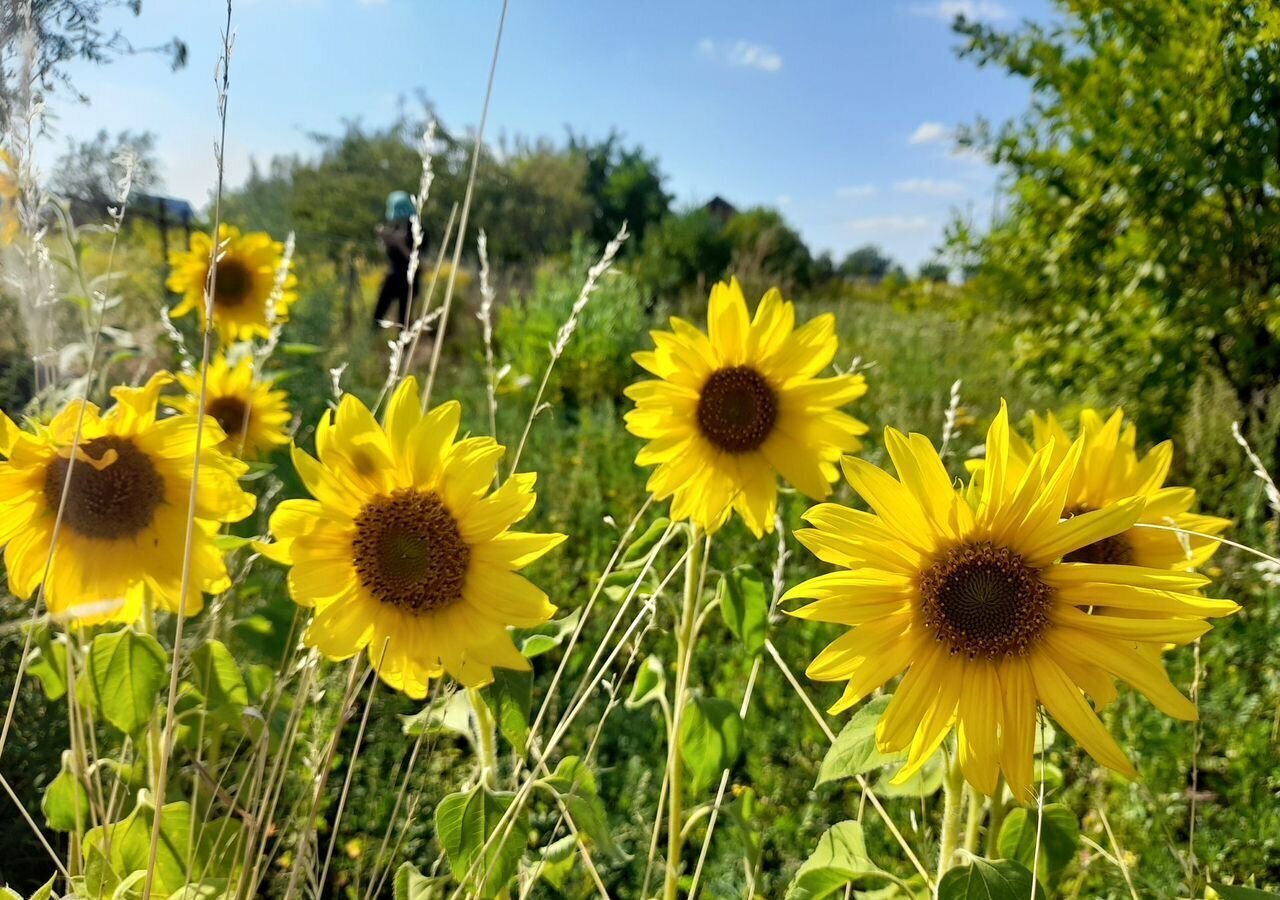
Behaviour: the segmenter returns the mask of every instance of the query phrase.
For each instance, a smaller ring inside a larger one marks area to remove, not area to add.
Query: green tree
[[[939,260],[930,260],[920,265],[918,273],[920,279],[935,282],[945,282],[949,279],[950,273],[950,267],[945,263]]]
[[[186,44],[176,38],[158,47],[135,48],[120,29],[105,28],[101,22],[104,12],[124,7],[135,16],[141,14],[142,0],[32,0],[25,2],[7,1],[0,4],[0,129],[4,129],[24,88],[28,32],[33,32],[35,52],[29,69],[33,90],[46,91],[60,86],[82,99],[65,71],[66,64],[75,60],[104,64],[119,56],[141,52],[159,52],[168,56],[174,70],[185,65],[188,50]]]
[[[849,252],[840,263],[839,272],[844,278],[879,280],[887,274],[895,264],[880,248],[874,245],[866,245]]]
[[[700,291],[724,275],[732,257],[732,245],[720,221],[703,208],[699,207],[683,212],[669,215],[647,232],[634,268],[638,280],[652,298],[670,298],[695,285]]]
[[[725,225],[724,231],[734,250],[733,269],[747,273],[758,273],[764,280],[775,281],[786,287],[808,287],[812,281],[812,259],[808,248],[798,233],[787,224],[778,211],[764,207],[755,207],[734,215]]]
[[[671,198],[662,187],[664,179],[656,158],[647,156],[641,147],[625,148],[618,133],[611,133],[605,140],[595,142],[570,134],[568,150],[581,156],[585,163],[585,191],[592,205],[589,237],[600,246],[614,237],[625,220],[633,238],[622,249],[640,245],[648,228],[668,215]]]
[[[975,236],[960,222],[951,231],[952,249],[978,258],[981,293],[1023,311],[1020,363],[1057,385],[1087,385],[1103,400],[1137,400],[1134,411],[1150,425],[1166,429],[1198,373],[1208,367],[1222,371],[1243,403],[1274,384],[1280,369],[1280,73],[1280,6],[1236,0],[1189,0],[1152,4],[1145,0],[1060,0],[1056,23],[1004,32],[982,23],[958,22],[956,28],[967,40],[961,55],[1027,80],[1033,95],[1027,114],[997,129],[980,122],[961,136],[1010,172],[1007,211],[988,233]]]
[[[68,140],[67,149],[57,161],[51,179],[51,186],[58,195],[91,208],[95,216],[104,216],[107,207],[118,202],[119,193],[118,182],[124,171],[117,161],[125,151],[133,153],[135,162],[132,178],[132,191],[135,196],[156,190],[162,183],[154,150],[155,136],[149,132],[138,133],[122,131],[113,138],[106,130],[100,130],[93,139],[82,141]]]

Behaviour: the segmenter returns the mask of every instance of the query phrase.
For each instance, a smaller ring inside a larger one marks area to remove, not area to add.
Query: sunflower
[[[196,453],[197,420],[185,415],[156,420],[157,395],[172,378],[160,372],[141,388],[115,387],[113,406],[103,414],[92,404],[85,404],[81,435],[74,464],[70,461],[81,403],[69,403],[47,426],[33,423],[31,431],[22,430],[0,413],[0,533],[11,592],[29,599],[43,582],[59,506],[63,507],[62,521],[43,597],[53,617],[86,623],[136,621],[148,591],[158,607],[177,612],[180,603],[188,506]],[[201,442],[195,524],[186,607],[188,616],[198,613],[203,605],[202,591],[217,593],[229,587],[226,565],[214,542],[219,523],[242,520],[253,511],[255,500],[236,482],[247,467],[216,449],[223,436],[215,421],[206,418]]]
[[[857,450],[868,427],[838,409],[866,393],[865,378],[857,374],[815,377],[832,362],[838,347],[834,315],[823,314],[796,329],[794,308],[775,288],[766,293],[751,319],[737,279],[712,287],[708,314],[709,336],[681,318],[671,318],[672,331],[652,331],[655,349],[633,355],[639,365],[659,378],[632,384],[625,393],[637,406],[625,416],[629,432],[649,441],[635,459],[639,466],[656,466],[646,488],[660,501],[672,496],[672,515],[714,532],[735,509],[756,537],[772,530],[777,499],[777,474],[814,500],[827,497],[838,474],[836,464],[843,453]]]
[[[7,246],[12,242],[19,229],[19,220],[15,203],[19,192],[12,158],[4,149],[0,148],[0,246]]]
[[[290,272],[286,274],[280,295],[274,296],[275,287],[283,261],[283,245],[263,232],[243,234],[233,226],[222,224],[218,230],[222,256],[218,262],[213,301],[214,324],[224,341],[269,336],[271,322],[282,323],[287,320],[289,308],[296,299],[296,277]],[[196,310],[203,326],[205,315],[205,292],[209,278],[209,266],[214,250],[210,236],[201,232],[192,235],[188,251],[171,252],[169,262],[171,272],[165,285],[172,291],[183,296],[174,310],[175,317]]]
[[[284,427],[291,419],[285,391],[272,389],[270,382],[256,380],[252,357],[246,356],[233,366],[224,355],[218,355],[208,368],[205,412],[218,422],[227,437],[221,446],[225,452],[238,457],[256,457],[290,441]],[[195,416],[199,406],[200,375],[181,373],[176,377],[188,394],[168,400],[169,405],[182,412]]]
[[[1218,535],[1232,524],[1228,519],[1194,513],[1195,489],[1165,485],[1173,457],[1172,441],[1161,442],[1140,458],[1136,450],[1136,427],[1125,421],[1123,411],[1118,409],[1105,419],[1097,410],[1085,408],[1081,413],[1079,432],[1085,446],[1067,494],[1065,515],[1071,516],[1100,508],[1128,497],[1142,497],[1146,502],[1137,523],[1179,528],[1207,535]],[[1077,550],[1066,561],[1137,565],[1155,568],[1194,570],[1207,563],[1220,544],[1210,538],[1149,528],[1136,527]],[[1051,464],[1061,461],[1072,441],[1058,419],[1050,411],[1043,419],[1032,414],[1033,443],[1029,443],[1015,433],[1010,434],[1010,477],[1019,478],[1036,450],[1052,446]],[[978,460],[973,466],[981,480],[982,463]]]
[[[1194,720],[1197,710],[1170,682],[1160,662],[1159,647],[1190,642],[1208,630],[1207,618],[1234,613],[1237,604],[1198,596],[1207,579],[1192,573],[1137,566],[1066,561],[1080,549],[1127,531],[1143,513],[1144,499],[1132,497],[1063,519],[1069,491],[1088,445],[1082,438],[1060,453],[1055,443],[1034,452],[1015,478],[1007,413],[1003,406],[987,435],[987,463],[980,490],[969,494],[955,486],[927,438],[886,429],[886,445],[898,478],[858,458],[844,459],[845,477],[874,510],[870,514],[830,503],[815,506],[804,515],[813,528],[797,531],[797,538],[820,559],[846,569],[810,580],[790,590],[784,599],[807,598],[816,601],[792,612],[798,618],[853,626],[815,658],[807,673],[818,681],[848,681],[832,712],[844,711],[899,673],[906,671],[876,730],[877,745],[883,752],[909,751],[899,783],[919,770],[955,726],[962,773],[976,789],[991,794],[1002,771],[1018,798],[1030,797],[1037,707],[1042,705],[1099,763],[1132,778],[1136,771],[1084,698],[1086,692],[1099,707],[1115,697],[1115,677],[1133,686],[1169,716]],[[1094,606],[1108,607],[1105,615],[1087,613]]]
[[[286,500],[275,510],[270,523],[275,543],[261,547],[267,556],[291,567],[287,583],[294,602],[317,611],[303,639],[331,659],[346,659],[363,650],[386,683],[414,698],[425,697],[430,679],[447,673],[469,688],[491,682],[494,667],[528,670],[528,663],[513,643],[507,626],[530,627],[547,621],[555,611],[546,594],[516,572],[560,544],[564,535],[511,532],[509,527],[529,514],[535,502],[533,474],[515,474],[490,491],[504,448],[488,436],[456,440],[461,410],[453,401],[422,414],[416,381],[410,377],[393,394],[383,427],[357,398],[344,395],[335,414],[322,417],[315,434],[319,460],[294,448],[295,467],[314,499]]]

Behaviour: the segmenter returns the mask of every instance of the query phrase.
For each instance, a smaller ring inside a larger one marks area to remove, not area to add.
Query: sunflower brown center
[[[718,369],[708,377],[700,392],[696,413],[698,427],[703,436],[718,449],[731,454],[746,453],[757,449],[766,441],[776,424],[778,413],[777,395],[772,387],[760,373],[748,366],[734,366]]]
[[[1063,557],[1064,562],[1129,565],[1134,563],[1134,552],[1132,544],[1125,533],[1119,533],[1102,539],[1072,551]],[[1068,517],[1082,514],[1091,510],[1082,507],[1067,510]]]
[[[216,282],[214,286],[214,301],[217,306],[228,308],[240,307],[250,295],[253,284],[253,274],[242,262],[236,259],[225,258],[216,264]]]
[[[247,428],[249,409],[242,399],[232,396],[223,396],[212,399],[207,405],[206,414],[214,418],[228,437],[238,437]]]
[[[72,465],[69,459],[58,456],[46,469],[43,491],[47,505],[55,511],[62,502],[63,490],[70,467],[70,483],[63,514],[63,522],[74,531],[87,538],[113,540],[133,537],[152,524],[156,508],[164,501],[164,482],[151,459],[128,438],[116,436],[104,436],[86,442],[79,447],[83,455],[99,462],[110,451],[115,451],[115,460],[100,469],[82,457]]]
[[[1052,592],[1040,577],[1040,573],[1013,550],[984,541],[958,546],[941,556],[921,576],[922,611],[926,627],[955,654],[996,659],[1015,654],[1023,654],[1036,642],[1048,624]]]
[[[402,489],[367,503],[355,520],[356,534],[353,543],[355,565],[360,581],[378,601],[414,613],[424,613],[453,604],[461,598],[471,551],[461,536],[456,522],[436,493]]]

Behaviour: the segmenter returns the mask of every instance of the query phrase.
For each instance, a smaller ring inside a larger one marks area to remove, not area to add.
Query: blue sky
[[[718,193],[740,207],[761,203],[778,206],[814,249],[839,253],[874,242],[911,267],[928,258],[953,212],[968,211],[981,223],[990,215],[996,172],[979,159],[952,152],[950,131],[980,115],[1000,121],[1026,108],[1026,86],[956,58],[949,22],[958,10],[1008,26],[1047,15],[1047,0],[811,0],[805,3],[729,0],[656,0],[623,4],[593,0],[511,0],[488,128],[490,138],[545,135],[562,139],[566,129],[602,137],[613,127],[659,156],[678,205],[702,202]],[[235,7],[227,154],[228,180],[242,181],[252,156],[264,162],[276,153],[312,152],[308,133],[339,131],[345,119],[383,125],[422,88],[450,127],[473,126],[478,120],[501,0],[240,0]],[[203,204],[214,181],[212,146],[216,128],[213,76],[225,6],[220,0],[146,0],[141,18],[116,17],[136,46],[155,45],[177,34],[191,47],[188,67],[172,74],[161,57],[144,54],[103,67],[77,66],[71,73],[90,104],[54,103],[58,140],[125,128],[155,132],[167,192]]]

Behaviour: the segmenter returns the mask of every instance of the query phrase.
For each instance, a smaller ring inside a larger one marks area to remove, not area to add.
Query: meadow
[[[1072,66],[961,20],[968,52],[1054,84],[1053,101],[988,147],[1013,172],[1006,212],[980,237],[957,220],[946,240],[962,263],[910,277],[884,260],[814,258],[776,209],[671,211],[656,160],[615,138],[502,152],[407,121],[324,139],[317,158],[286,160],[215,196],[181,241],[156,229],[133,185],[147,169],[128,147],[97,173],[105,203],[47,190],[35,161],[36,96],[8,117],[0,165],[0,531],[7,591],[0,598],[0,847],[0,895],[22,898],[694,898],[1252,898],[1280,896],[1280,534],[1277,288],[1267,249],[1280,128],[1239,145],[1258,166],[1200,166],[1206,177],[1256,178],[1246,210],[1215,184],[1176,191],[1188,169],[1130,102],[1129,77],[1189,77],[1177,41],[1134,55],[1129,39],[1183,28],[1195,40],[1218,7],[1194,2],[1181,12],[1123,4],[1129,18],[1082,8],[1091,59],[1127,65]],[[1245,4],[1232,19],[1241,56],[1191,70],[1213,98],[1183,152],[1225,108],[1243,129],[1273,127],[1239,109],[1258,101],[1256,61],[1275,54],[1280,19]],[[406,230],[422,295],[401,322],[373,322],[382,269],[374,232],[393,223]],[[1125,162],[1031,153],[1066,122],[1090,135],[1121,127]],[[226,137],[227,37],[218,108]]]

